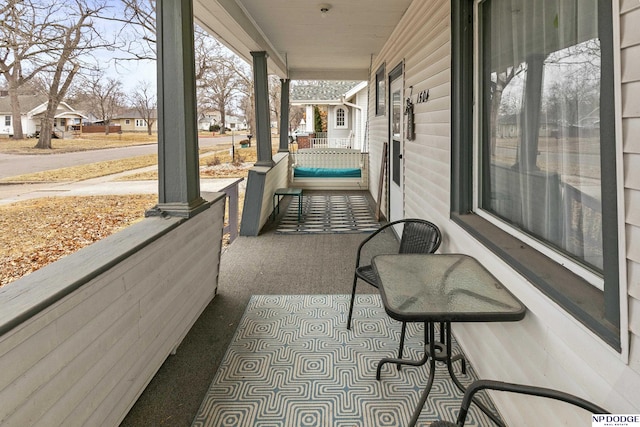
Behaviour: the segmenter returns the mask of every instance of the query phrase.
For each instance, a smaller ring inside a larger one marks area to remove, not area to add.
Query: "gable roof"
[[[146,117],[143,117],[138,110],[134,109],[127,109],[116,115],[111,120],[132,119],[146,119]],[[157,110],[153,109],[151,112],[151,118],[157,118]]]
[[[298,84],[292,85],[290,97],[290,102],[295,103],[312,103],[316,104],[321,103],[340,102],[342,97],[352,89],[362,83],[355,81],[316,81],[308,84]]]
[[[47,102],[47,97],[43,95],[38,94],[18,95],[20,105],[21,113],[24,114],[31,111],[42,104]],[[11,114],[12,110],[11,105],[11,101],[9,96],[0,96],[0,114]]]

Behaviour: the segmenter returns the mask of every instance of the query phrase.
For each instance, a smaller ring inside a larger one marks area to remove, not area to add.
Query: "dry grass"
[[[127,146],[157,143],[157,135],[150,135],[138,133],[107,134],[83,134],[81,138],[73,139],[52,139],[52,149],[48,150],[34,148],[38,139],[25,139],[21,140],[7,139],[0,139],[0,152],[14,154],[50,154],[100,149],[124,147]]]
[[[44,182],[75,181],[84,180],[151,166],[158,164],[157,155],[144,155],[130,158],[100,162],[34,173],[15,176],[2,179],[0,182],[10,183],[23,182]]]
[[[257,160],[256,147],[249,148],[236,148],[235,153],[235,162],[232,161],[231,155],[228,149],[218,151],[214,154],[200,158],[200,178],[235,178],[246,177],[248,173],[247,168],[254,164]],[[158,172],[154,170],[132,174],[121,178],[118,180],[158,180]],[[233,164],[240,166],[244,164],[244,167],[232,167]]]
[[[54,197],[31,200],[0,206],[0,283],[0,287],[114,233],[121,229],[142,219],[145,211],[157,203],[157,195],[129,195],[123,196]]]
[[[157,203],[157,195],[128,195],[123,196],[55,197],[37,199],[0,206],[0,287],[97,241],[143,218],[145,211]],[[87,179],[157,164],[157,155],[150,155],[120,160],[103,162],[10,178],[19,182],[32,181],[44,182]],[[228,149],[201,158],[201,176],[215,178],[246,177],[248,168],[256,161],[256,148],[236,149],[236,161],[243,159],[238,168],[232,166],[232,160]],[[132,175],[132,179],[142,179],[142,174],[149,179],[157,179],[157,171],[149,173]],[[241,191],[239,205],[241,217],[245,193]],[[228,245],[228,234],[223,239],[223,245]],[[200,154],[213,150],[205,148]],[[214,167],[208,164],[220,163]]]
[[[71,181],[77,181],[95,178],[119,173],[152,166],[157,166],[158,158],[156,154],[151,155],[139,156],[129,158],[99,162],[76,166],[34,173],[21,175],[0,179],[0,183],[23,183]],[[200,155],[205,154],[213,150],[213,148],[200,149]],[[140,178],[143,179],[157,179],[157,172],[151,172],[155,178]],[[126,178],[130,180],[134,178]],[[142,176],[145,174],[138,174]]]

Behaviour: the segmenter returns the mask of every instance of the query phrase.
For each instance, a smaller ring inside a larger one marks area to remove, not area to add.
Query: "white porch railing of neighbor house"
[[[329,138],[315,137],[310,139],[311,148],[353,148],[353,137],[341,138]]]

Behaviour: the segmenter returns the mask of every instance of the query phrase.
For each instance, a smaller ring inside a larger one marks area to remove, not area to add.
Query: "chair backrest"
[[[441,241],[441,233],[438,227],[433,223],[423,220],[414,219],[410,220],[405,220],[401,241],[400,242],[399,253],[403,254],[426,253],[434,253],[440,245]]]

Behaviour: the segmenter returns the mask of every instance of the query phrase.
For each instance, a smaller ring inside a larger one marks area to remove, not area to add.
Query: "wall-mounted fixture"
[[[321,4],[320,6],[320,10],[322,18],[325,18],[331,8],[331,5],[329,4]]]

